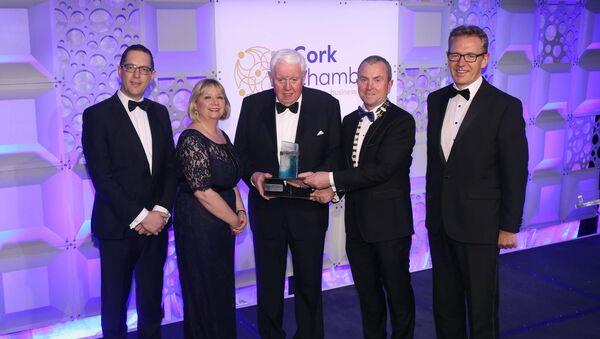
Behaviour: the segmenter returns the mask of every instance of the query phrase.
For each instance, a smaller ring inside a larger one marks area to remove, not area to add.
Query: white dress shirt
[[[281,113],[277,113],[276,109],[274,106],[275,113],[277,145],[277,154],[278,162],[280,162],[280,154],[282,141],[290,142],[291,143],[295,143],[297,129],[301,107],[302,94],[297,101],[298,103],[298,109],[297,113],[293,113],[288,109]],[[279,174],[272,174],[276,176]],[[298,150],[301,152],[303,150]]]
[[[466,100],[462,95],[458,94],[449,100],[446,109],[441,134],[441,145],[446,160],[448,159],[455,139],[466,114],[473,100],[483,81],[481,76],[467,87],[470,93],[469,100]],[[455,83],[453,86],[458,90],[458,88]]]
[[[152,136],[147,113],[138,106],[133,111],[129,111],[128,106],[129,100],[136,101],[126,95],[120,90],[117,93],[117,94],[126,111],[142,144],[151,174],[152,174]],[[146,208],[145,207],[129,225],[130,228],[134,228],[143,221],[149,212]],[[159,205],[155,205],[152,210],[162,212],[170,216],[169,210]]]

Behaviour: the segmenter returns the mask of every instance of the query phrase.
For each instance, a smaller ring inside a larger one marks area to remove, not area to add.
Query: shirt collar
[[[300,113],[301,104],[302,100],[302,93],[296,102],[298,102],[298,113]],[[276,96],[276,102],[280,102],[277,98]],[[282,112],[285,113],[289,113],[286,111]]]
[[[131,98],[122,92],[120,88],[117,92],[117,94],[122,104],[125,108],[126,111],[129,112],[128,106],[128,102],[131,100],[132,101],[140,102],[145,99],[144,98],[143,96],[140,100],[135,100]]]
[[[386,97],[386,100],[384,101],[379,105],[373,108],[373,109],[370,111],[374,113],[374,121],[378,119],[378,115],[376,114],[375,114],[378,110],[388,99]],[[368,112],[367,108],[365,106],[364,102],[359,106],[366,112]]]
[[[473,99],[478,91],[483,81],[483,78],[481,74],[475,81],[468,86],[462,89],[469,89],[470,98],[469,101],[473,100]],[[458,86],[454,83],[453,82],[453,87],[457,90],[459,90]],[[462,97],[460,96],[455,96],[458,97]]]

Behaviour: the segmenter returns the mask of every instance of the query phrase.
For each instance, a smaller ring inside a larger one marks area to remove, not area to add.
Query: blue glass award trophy
[[[299,145],[296,143],[282,141],[280,150],[279,167],[279,173],[277,178],[272,178],[266,179],[265,188],[265,193],[270,196],[277,197],[297,198],[308,199],[313,190],[304,184],[301,179],[298,179],[299,151]]]
[[[280,153],[280,157],[279,176],[277,176],[281,179],[296,179],[298,176],[298,168],[299,148],[299,144],[283,141],[282,141]]]

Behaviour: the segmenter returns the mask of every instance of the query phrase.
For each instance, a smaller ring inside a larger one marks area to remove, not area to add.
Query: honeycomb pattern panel
[[[97,2],[69,1],[58,1],[54,9],[54,25],[58,40],[53,48],[61,83],[60,92],[66,159],[71,164],[75,164],[81,157],[81,143],[82,113],[84,109],[93,104],[112,96],[119,87],[117,69],[122,51],[129,45],[140,42],[139,25],[141,0]]]
[[[489,81],[493,80],[495,66],[497,62],[495,54],[496,44],[496,31],[498,7],[498,2],[493,0],[473,1],[465,0],[449,1],[450,9],[448,24],[448,30],[460,25],[477,25],[483,29],[486,33],[489,41],[488,50],[490,57],[487,68],[483,70],[484,77]],[[447,37],[450,31],[444,35]]]
[[[566,171],[576,171],[588,168],[593,161],[594,151],[594,145],[592,141],[596,125],[595,116],[586,116],[575,118],[569,123],[569,128],[567,129],[566,138],[564,166]]]
[[[397,90],[397,104],[410,113],[414,117],[416,124],[416,132],[426,132],[427,128],[427,96],[432,92],[450,83],[448,71],[446,67],[417,68],[409,68],[401,67],[398,72],[398,76],[396,84]]]
[[[596,116],[595,119],[594,129],[593,131],[591,143],[592,143],[592,150],[590,160],[588,167],[593,167],[600,168],[600,157],[599,153],[600,149],[600,116]]]
[[[175,141],[177,141],[181,132],[192,122],[187,114],[187,109],[192,90],[195,84],[206,77],[205,75],[196,75],[194,76],[159,77],[156,81],[156,85],[152,93],[151,98],[156,101],[166,106],[170,114]],[[223,128],[221,122],[219,127]]]
[[[539,26],[536,62],[544,68],[551,69],[562,64],[566,65],[575,63],[577,59],[577,42],[579,34],[579,22],[582,12],[584,6],[580,3],[572,3],[560,2],[556,3],[548,2],[542,2],[539,8]]]

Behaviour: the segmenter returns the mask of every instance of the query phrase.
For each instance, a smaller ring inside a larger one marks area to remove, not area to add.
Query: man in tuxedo
[[[415,121],[411,115],[389,101],[387,97],[393,85],[391,66],[388,61],[379,56],[370,56],[360,63],[358,71],[358,92],[363,104],[355,111],[343,118],[342,145],[345,162],[343,169],[316,173],[305,178],[305,183],[316,188],[335,187],[337,193],[345,194],[346,249],[360,303],[364,338],[386,338],[386,294],[392,328],[392,338],[413,338],[415,319],[414,295],[410,281],[409,256],[413,231],[409,172],[412,160],[412,150],[415,143]]]
[[[498,260],[499,248],[514,248],[521,223],[527,178],[528,151],[521,102],[491,85],[480,74],[489,61],[487,34],[478,26],[458,26],[449,35],[448,64],[454,83],[430,94],[427,100],[428,113],[426,195],[426,218],[433,269],[433,290],[436,331],[439,338],[467,338],[466,317],[468,313],[470,338],[498,338]]]
[[[298,168],[300,172],[330,170],[339,167],[340,135],[341,120],[339,102],[329,94],[303,86],[306,74],[306,63],[302,55],[293,50],[284,49],[275,52],[271,59],[269,75],[273,88],[244,98],[236,131],[235,144],[244,165],[244,180],[250,189],[249,196],[249,218],[253,236],[256,267],[259,335],[263,338],[286,338],[282,327],[284,283],[288,245],[291,251],[294,273],[295,297],[295,313],[297,325],[296,338],[323,338],[323,322],[321,292],[322,261],[325,235],[328,224],[328,206],[314,201],[283,198],[271,198],[265,194],[265,179],[279,175],[279,158],[282,142],[294,142],[299,144],[299,159]],[[329,201],[334,194],[330,191],[323,191],[329,196],[322,201]]]
[[[82,144],[89,174],[96,191],[91,220],[92,233],[99,241],[101,268],[101,321],[104,338],[125,338],[127,330],[126,321],[126,307],[133,275],[136,281],[136,302],[138,318],[138,335],[142,338],[160,338],[160,326],[163,315],[162,304],[163,269],[167,253],[168,235],[165,227],[169,218],[176,187],[173,161],[174,147],[170,118],[167,110],[163,105],[144,98],[144,92],[156,74],[151,52],[143,45],[132,45],[123,52],[118,70],[122,86],[113,96],[86,109],[83,114]]]

